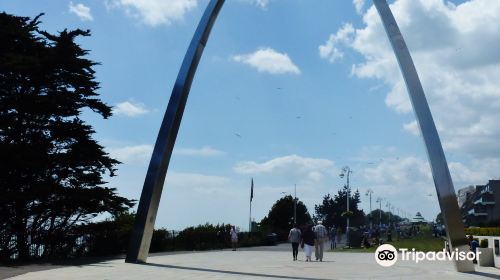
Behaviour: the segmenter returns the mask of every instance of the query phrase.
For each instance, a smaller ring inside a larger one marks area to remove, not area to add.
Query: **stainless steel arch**
[[[433,177],[438,199],[443,216],[451,249],[468,252],[469,248],[466,238],[460,210],[446,159],[438,133],[419,78],[415,67],[408,49],[394,17],[386,0],[373,0],[381,19],[397,59],[405,81],[412,105],[421,133],[426,149]],[[465,272],[474,271],[474,267],[471,261],[454,261],[457,271]]]
[[[137,211],[136,217],[128,251],[127,250],[126,262],[146,262],[149,251],[152,236],[156,217],[161,195],[169,163],[183,114],[191,86],[197,67],[210,33],[211,29],[225,0],[211,0],[208,5],[201,19],[190,44],[177,77],[160,129],[155,145],[146,176]]]
[[[148,254],[157,211],[168,166],[195,72],[212,27],[225,0],[211,0],[208,5],[193,37],[179,72],[157,139],[146,177],[139,204],[129,249],[127,253],[126,262],[145,262]],[[447,230],[451,250],[468,251],[467,242],[455,192],[442,146],[426,98],[411,57],[402,35],[386,0],[373,0],[375,6],[379,13],[402,72],[425,145],[433,176],[439,202]],[[454,261],[457,271],[465,272],[475,270],[471,261]]]

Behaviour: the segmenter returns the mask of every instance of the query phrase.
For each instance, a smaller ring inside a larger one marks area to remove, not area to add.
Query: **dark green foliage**
[[[231,247],[230,236],[231,225],[227,224],[217,225],[208,224],[200,225],[193,227],[189,227],[177,233],[173,231],[169,231],[165,229],[154,230],[150,251],[151,252],[157,252],[177,250],[196,250],[196,251],[227,248]],[[265,238],[263,233],[259,232],[240,232],[238,235],[239,247],[257,246],[264,245]]]
[[[100,84],[95,80],[94,63],[84,57],[89,53],[74,42],[77,37],[90,35],[89,31],[77,30],[69,31],[65,30],[56,35],[39,30],[39,17],[32,19],[0,13],[0,157],[2,161],[0,172],[0,248],[2,260],[16,255],[20,259],[28,259],[33,246],[43,251],[43,257],[54,257],[71,249],[70,240],[66,240],[77,226],[87,223],[101,213],[120,213],[132,206],[133,202],[116,194],[116,189],[101,186],[105,183],[103,176],[107,174],[114,177],[115,167],[119,162],[111,158],[93,138],[94,130],[80,118],[82,111],[88,109],[108,118],[111,114],[111,108],[99,100],[97,92]]]
[[[470,235],[489,236],[500,236],[500,227],[488,227],[484,228],[466,228],[465,231],[466,235]]]
[[[85,256],[100,256],[113,255],[125,253],[133,227],[135,217],[135,213],[124,212],[122,213],[117,213],[113,218],[104,221],[80,226],[76,230],[82,238],[80,246],[80,254],[73,255],[74,257]]]
[[[373,217],[372,221],[374,225],[384,224],[387,225],[390,223],[398,223],[402,221],[404,220],[400,217],[401,216],[396,215],[391,212],[386,212],[382,210],[376,209],[367,215],[367,224],[369,224],[370,218]]]
[[[480,248],[488,248],[488,239],[481,239],[479,243]]]
[[[269,233],[273,232],[279,235],[278,236],[279,240],[287,240],[289,230],[293,227],[294,209],[294,198],[290,195],[288,195],[275,202],[268,214],[268,215],[261,220],[261,227],[263,231]],[[313,222],[306,206],[302,202],[298,200],[296,206],[297,224],[301,226]]]
[[[340,228],[345,232],[346,224],[346,219],[348,215],[350,219],[350,227],[358,227],[365,224],[365,215],[363,210],[358,209],[358,205],[360,202],[360,195],[358,190],[351,194],[349,202],[349,212],[347,212],[347,188],[345,185],[344,188],[339,190],[337,194],[332,198],[329,193],[323,197],[323,201],[320,205],[315,205],[315,220],[323,220],[323,224],[328,228],[334,225],[335,227]]]
[[[226,247],[229,245],[230,239],[229,235],[231,227],[230,225],[212,225],[207,223],[203,225],[199,225],[195,227],[189,227],[181,231],[176,241],[180,242],[179,246],[188,250],[204,250],[214,248],[219,248],[221,249]]]
[[[349,233],[349,245],[352,247],[357,248],[361,247],[363,236],[363,232],[361,229],[355,228],[350,228]]]
[[[441,212],[437,214],[436,219],[435,218],[436,223],[440,224],[444,224],[444,220],[443,219],[442,214]]]

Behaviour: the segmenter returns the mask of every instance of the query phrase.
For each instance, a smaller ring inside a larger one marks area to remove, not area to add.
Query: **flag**
[[[253,177],[251,180],[251,190],[250,199],[250,203],[253,199],[253,187],[254,189]]]

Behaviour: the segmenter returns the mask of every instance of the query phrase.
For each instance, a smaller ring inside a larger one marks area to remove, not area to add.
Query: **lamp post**
[[[391,211],[391,205],[388,201],[386,204],[387,210],[389,214],[389,218],[388,225],[389,227],[391,223],[391,214],[393,214],[389,211]]]
[[[339,175],[341,179],[342,178],[345,176],[346,176],[347,185],[347,195],[346,202],[347,200],[346,220],[346,241],[348,249],[350,247],[349,232],[349,221],[350,223],[349,214],[349,208],[350,194],[349,177],[352,172],[352,170],[347,166],[346,166],[342,168],[342,173]]]
[[[297,205],[296,188],[296,184],[294,184],[294,195],[293,202],[294,200],[293,209],[293,222],[294,224],[297,223],[296,207]],[[292,195],[288,192],[281,192],[281,194],[288,194]]]
[[[297,204],[296,189],[296,184],[294,184],[294,224],[298,223],[297,222],[297,218],[296,220],[297,217],[296,212]]]
[[[383,200],[383,199],[379,197],[380,198],[377,198],[376,202],[380,203],[379,204],[379,228],[381,228],[381,220],[382,216],[381,209],[381,203]]]
[[[366,193],[367,196],[369,196],[370,206],[370,229],[372,229],[373,221],[372,204],[372,197],[373,191],[372,189],[368,189]]]
[[[393,223],[394,225],[395,217],[394,216],[395,208],[392,204],[391,209],[391,214],[393,219]]]

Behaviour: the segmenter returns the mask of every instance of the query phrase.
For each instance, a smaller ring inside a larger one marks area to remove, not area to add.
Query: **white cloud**
[[[407,157],[403,158],[386,158],[373,167],[368,167],[362,170],[362,175],[365,179],[367,181],[375,185],[398,186],[409,186],[423,182],[431,182],[431,175],[429,166],[427,162],[421,159],[414,157]]]
[[[419,136],[420,134],[420,132],[417,121],[413,121],[408,123],[407,123],[403,125],[404,130],[416,136]]]
[[[412,0],[397,0],[390,6],[409,47],[422,83],[445,148],[449,151],[464,153],[475,158],[494,157],[500,156],[500,115],[500,55],[497,47],[500,43],[500,1],[473,0],[457,5],[441,0],[416,1]],[[352,49],[364,57],[364,62],[352,66],[352,74],[359,78],[374,78],[383,81],[389,88],[385,101],[388,107],[399,113],[408,114],[412,110],[405,84],[376,9],[372,5],[363,15],[364,27],[347,32],[352,35],[352,40],[337,39],[338,34],[345,34],[345,25],[324,44],[324,57],[332,61],[342,57],[342,46]],[[405,124],[404,129],[413,134],[417,132],[416,123]]]
[[[204,146],[204,147],[198,149],[190,148],[184,148],[174,149],[173,153],[178,155],[189,156],[194,156],[209,157],[220,156],[225,154],[225,152],[218,150],[208,146]]]
[[[327,59],[332,63],[344,57],[344,52],[339,49],[338,44],[349,44],[352,42],[355,30],[352,24],[348,24],[343,25],[335,34],[330,34],[329,38],[325,44],[319,46],[319,53],[321,58]]]
[[[265,72],[273,74],[286,74],[284,73],[300,74],[299,68],[295,65],[287,54],[278,52],[271,48],[261,48],[253,53],[233,56],[232,58],[234,61],[243,63],[251,66],[255,68],[260,72]]]
[[[120,115],[124,115],[130,117],[134,117],[148,113],[150,111],[141,103],[133,103],[129,101],[125,101],[125,102],[118,103],[115,107],[113,111],[114,114]]]
[[[152,145],[136,145],[134,146],[128,146],[116,148],[109,148],[109,152],[112,157],[117,159],[123,163],[132,163],[137,162],[144,163],[148,161],[151,157],[153,149]]]
[[[182,20],[187,12],[197,7],[197,0],[109,0],[106,2],[108,7],[115,8],[120,8],[124,10],[127,15],[135,18],[139,18],[142,22],[151,26],[157,26],[163,24],[169,25],[176,21]]]
[[[474,185],[485,184],[490,179],[500,179],[500,172],[499,174],[500,167],[500,159],[482,159],[480,160],[473,160],[469,163],[465,164],[458,162],[451,162],[449,165],[451,174],[455,184],[456,189],[464,187],[470,185]]]
[[[383,192],[395,193],[404,196],[412,193],[416,191],[424,195],[430,193],[435,194],[435,189],[429,164],[427,159],[420,158],[413,156],[390,158],[385,158],[373,166],[363,168],[360,172],[365,181],[379,189],[385,190]],[[497,178],[500,176],[498,172],[500,169],[500,160],[496,159],[489,159],[487,160],[474,160],[467,164],[459,162],[449,162],[449,168],[456,190],[469,185],[485,184],[488,179]]]
[[[361,14],[362,13],[365,2],[365,0],[353,0],[353,3],[356,9],[357,13]]]
[[[234,171],[241,174],[271,174],[278,176],[286,175],[290,177],[297,177],[297,179],[306,180],[308,183],[321,181],[325,176],[335,174],[337,170],[333,161],[327,159],[302,157],[297,155],[289,155],[287,156],[279,157],[260,163],[253,161],[240,162],[235,165]]]
[[[253,3],[263,9],[267,9],[267,8],[269,1],[270,0],[252,0]]]
[[[369,188],[374,191],[373,198],[382,197],[387,199],[382,206],[388,201],[392,204],[411,212],[419,211],[429,218],[434,218],[439,211],[435,187],[427,158],[422,153],[418,156],[412,155],[403,155],[396,147],[372,146],[362,148],[356,156],[350,159],[354,172],[351,177],[351,184],[356,187],[360,186],[361,194]],[[485,184],[488,179],[500,178],[500,160],[483,158],[461,162],[454,159],[448,162],[451,175],[456,190],[469,185]],[[362,204],[365,210],[370,206],[367,199],[362,199]],[[414,126],[418,130],[415,122]]]
[[[81,3],[75,4],[72,2],[70,2],[69,5],[69,12],[74,14],[78,16],[81,20],[86,21],[92,21],[93,19],[90,8]]]
[[[227,177],[195,173],[177,172],[173,171],[168,173],[166,181],[169,185],[178,188],[192,188],[196,189],[201,188],[211,189],[214,188],[225,188],[229,190],[229,184],[231,180]]]
[[[268,0],[236,0],[242,3],[250,4],[260,8],[263,10],[267,10],[269,2],[271,2]]]

